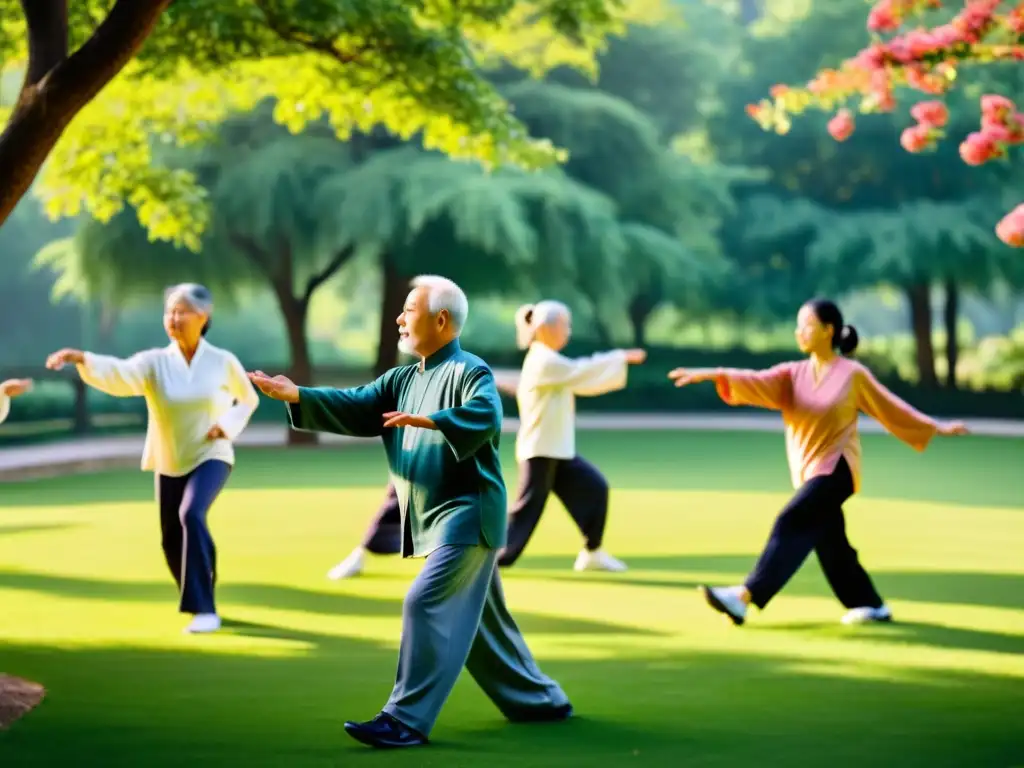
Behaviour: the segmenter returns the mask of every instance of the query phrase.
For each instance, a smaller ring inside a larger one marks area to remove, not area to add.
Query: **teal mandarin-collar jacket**
[[[506,544],[507,496],[500,465],[499,448],[503,411],[492,371],[482,359],[464,351],[455,339],[421,364],[393,368],[368,385],[345,389],[299,387],[300,401],[287,407],[292,429],[333,433],[359,437],[381,437],[402,510],[403,557],[425,557],[442,545],[502,547]],[[383,428],[383,414],[392,410],[430,417],[437,426],[436,430],[411,427]]]

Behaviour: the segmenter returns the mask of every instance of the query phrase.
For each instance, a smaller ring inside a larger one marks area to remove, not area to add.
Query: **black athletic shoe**
[[[427,737],[415,730],[405,725],[387,713],[380,713],[371,721],[360,723],[349,721],[344,723],[344,729],[353,738],[362,743],[375,748],[398,748],[428,745]]]

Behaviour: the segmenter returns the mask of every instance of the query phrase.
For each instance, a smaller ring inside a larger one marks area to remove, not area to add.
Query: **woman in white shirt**
[[[225,485],[234,464],[233,442],[242,432],[259,403],[258,396],[236,356],[205,341],[214,304],[208,289],[196,284],[182,284],[167,290],[164,309],[164,327],[170,339],[169,346],[142,351],[125,360],[72,349],[63,349],[48,357],[47,368],[58,370],[68,363],[75,364],[83,382],[111,396],[146,398],[148,424],[141,469],[155,473],[165,559],[180,591],[180,611],[194,616],[185,632],[215,632],[222,624],[215,608],[216,550],[206,522],[209,509]]]
[[[0,425],[6,420],[10,411],[10,400],[31,390],[33,383],[31,379],[10,379],[0,383]]]
[[[647,358],[644,349],[616,350],[583,358],[572,359],[560,354],[571,337],[571,313],[567,306],[558,301],[542,301],[537,304],[521,306],[515,317],[519,347],[527,350],[520,375],[514,386],[506,382],[499,384],[503,390],[516,395],[520,421],[516,444],[516,455],[520,476],[518,497],[509,514],[508,542],[498,561],[500,566],[511,566],[520,556],[540,519],[550,493],[554,493],[562,502],[585,538],[585,544],[575,561],[574,570],[625,571],[627,566],[602,549],[610,487],[597,467],[575,453],[575,397],[594,396],[626,387],[628,365],[641,363]]]

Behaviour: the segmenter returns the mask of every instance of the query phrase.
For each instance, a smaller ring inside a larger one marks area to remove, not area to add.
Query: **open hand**
[[[943,436],[956,436],[969,434],[969,431],[967,427],[963,422],[957,421],[941,423],[937,432]]]
[[[709,380],[711,377],[708,370],[704,369],[696,369],[676,368],[669,372],[668,377],[674,382],[676,387],[681,387],[696,383],[700,383]]]
[[[226,439],[227,435],[219,425],[215,425],[211,427],[206,436],[208,440]]]
[[[437,427],[430,418],[424,416],[395,411],[396,412],[387,412],[383,414],[385,428],[406,426],[423,428],[428,429],[433,429]]]
[[[637,348],[639,349],[632,349],[624,350],[626,358],[628,364],[637,365],[644,363],[647,358],[647,354],[646,350]]]
[[[299,388],[290,379],[283,375],[271,377],[260,370],[246,374],[251,382],[264,394],[273,399],[290,403],[299,403]]]
[[[28,392],[32,389],[33,383],[33,379],[10,379],[0,383],[0,393],[11,398],[19,396]]]
[[[47,369],[59,371],[67,364],[79,365],[84,363],[85,354],[80,350],[69,348],[64,348],[48,356],[45,364]]]

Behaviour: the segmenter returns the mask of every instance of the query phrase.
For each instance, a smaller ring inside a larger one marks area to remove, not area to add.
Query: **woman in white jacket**
[[[594,396],[626,387],[628,365],[643,363],[647,356],[643,349],[619,350],[573,359],[560,354],[571,337],[571,313],[567,306],[558,301],[542,301],[535,305],[524,305],[516,314],[516,325],[519,347],[527,350],[520,375],[514,386],[504,381],[500,388],[516,395],[520,421],[516,444],[516,456],[520,475],[517,499],[510,511],[507,544],[499,559],[499,566],[512,566],[523,552],[540,519],[549,495],[553,492],[564,505],[584,537],[586,543],[575,561],[574,570],[624,571],[627,567],[602,549],[609,497],[608,482],[596,467],[575,452],[575,397]]]
[[[31,390],[33,383],[31,379],[10,379],[0,383],[0,425],[6,420],[10,411],[10,403],[11,399],[26,393]]]
[[[160,511],[163,549],[166,562],[180,590],[179,610],[194,617],[185,632],[215,632],[221,623],[215,607],[216,549],[207,525],[208,511],[226,483],[235,461],[233,443],[248,423],[260,400],[236,356],[205,341],[214,304],[208,289],[196,284],[181,284],[170,289],[165,297],[164,326],[171,343],[165,347],[146,350],[125,360],[66,348],[49,356],[46,367],[56,370],[73,363],[85,383],[107,394],[120,397],[144,397],[148,408],[148,425],[141,469],[156,473],[156,489]]]

